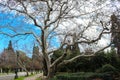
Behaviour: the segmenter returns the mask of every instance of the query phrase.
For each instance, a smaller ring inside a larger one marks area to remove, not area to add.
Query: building
[[[17,66],[16,63],[17,63],[16,58],[15,52],[12,46],[12,42],[10,40],[8,46],[5,50],[4,48],[4,50],[1,54],[0,59],[1,60],[0,67],[4,68],[2,69],[7,68],[13,69]]]

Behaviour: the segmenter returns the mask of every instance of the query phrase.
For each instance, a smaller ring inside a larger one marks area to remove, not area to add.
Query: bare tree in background
[[[0,34],[3,34],[8,36],[13,37],[20,35],[29,35],[27,34],[33,35],[38,43],[43,57],[43,61],[44,67],[45,68],[43,72],[45,73],[46,79],[47,80],[55,75],[51,73],[55,72],[54,71],[53,67],[57,64],[58,67],[73,61],[78,58],[82,56],[92,56],[97,52],[103,50],[111,45],[108,45],[97,51],[92,54],[88,55],[82,54],[83,55],[78,55],[68,60],[64,60],[64,58],[67,54],[66,51],[57,59],[53,62],[51,63],[49,55],[55,51],[60,49],[64,47],[76,44],[90,44],[97,43],[101,38],[107,29],[106,26],[106,24],[104,24],[104,17],[103,17],[105,12],[104,11],[108,5],[107,0],[94,0],[96,1],[90,0],[84,0],[86,1],[78,0],[6,0],[1,2],[0,3],[2,8],[1,11],[3,11],[5,13],[11,12],[17,15],[25,16],[27,18],[23,21],[25,21],[29,23],[33,23],[37,29],[41,32],[40,35],[32,31],[26,32],[22,33],[24,32],[19,33],[11,27],[8,29],[12,29],[16,34],[12,35],[10,35],[4,32],[0,32]],[[53,44],[52,39],[56,39],[60,45],[59,47],[55,48],[54,48]],[[99,30],[95,29],[98,28]],[[98,27],[99,25],[99,29]]]
[[[117,48],[117,53],[120,57],[120,35],[119,37],[120,31],[120,18],[119,20],[120,16],[119,15],[113,14],[111,16],[111,31],[112,35],[111,38],[111,42],[115,45],[113,46]]]
[[[31,59],[27,56],[26,55],[24,52],[20,51],[16,51],[17,57],[17,66],[18,66],[20,67],[17,67],[22,69],[26,72],[26,76],[30,75],[29,74],[28,72],[30,72],[28,70],[31,66],[30,67],[31,63]]]

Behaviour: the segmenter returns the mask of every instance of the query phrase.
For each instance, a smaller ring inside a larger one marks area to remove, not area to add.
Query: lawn
[[[39,78],[35,79],[38,80],[42,80]]]
[[[23,80],[27,77],[25,76],[21,76],[17,79],[14,80]],[[27,76],[28,77],[36,75],[35,74]]]
[[[17,79],[14,80],[24,80],[24,78],[26,77],[22,76]]]

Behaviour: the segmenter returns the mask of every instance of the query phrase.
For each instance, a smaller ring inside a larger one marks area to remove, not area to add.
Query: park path
[[[40,73],[38,74],[36,74],[36,75],[25,78],[24,80],[36,80],[37,78],[42,76],[44,74]]]

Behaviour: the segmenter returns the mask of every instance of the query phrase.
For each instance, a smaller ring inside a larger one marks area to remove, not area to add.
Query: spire
[[[10,39],[9,43],[8,48],[10,50],[14,49],[12,47],[12,41]]]
[[[36,47],[34,43],[33,49],[33,53],[32,57],[33,59],[37,59],[39,54],[39,47],[37,45]]]

